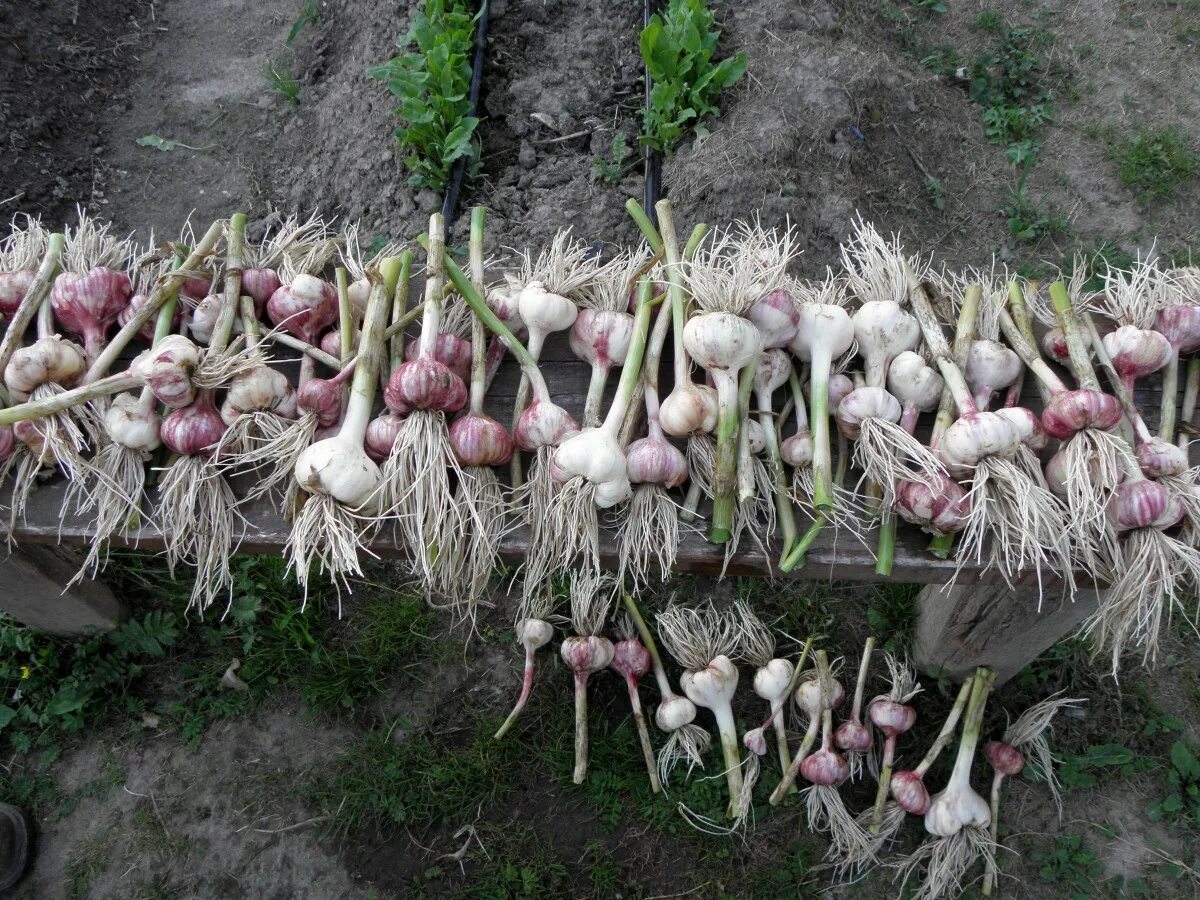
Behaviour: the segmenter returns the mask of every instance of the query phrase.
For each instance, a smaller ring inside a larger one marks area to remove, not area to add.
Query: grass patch
[[[301,98],[300,85],[289,64],[280,60],[268,60],[263,69],[263,75],[269,89],[277,96],[293,106],[299,106]]]
[[[72,900],[88,896],[92,880],[107,867],[111,845],[111,836],[106,834],[95,834],[88,837],[77,846],[65,868],[65,874],[67,879],[66,896]]]
[[[1200,169],[1200,153],[1191,147],[1185,135],[1176,128],[1158,128],[1141,130],[1110,148],[1110,155],[1117,164],[1119,177],[1122,182],[1135,191],[1143,202],[1172,197],[1181,186],[1193,178]]]
[[[390,835],[409,825],[445,824],[461,825],[463,816],[507,796],[517,785],[523,766],[529,762],[529,748],[511,735],[503,741],[493,740],[494,722],[476,723],[465,746],[455,746],[452,735],[413,734],[401,742],[393,740],[392,729],[378,729],[355,740],[342,755],[313,771],[301,791],[320,808],[332,815],[332,831],[341,836],[366,830]]]

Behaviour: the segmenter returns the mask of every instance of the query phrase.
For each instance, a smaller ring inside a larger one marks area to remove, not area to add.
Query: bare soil
[[[1006,20],[1050,30],[1049,59],[1064,72],[1029,195],[1068,218],[1069,230],[1032,246],[1015,243],[999,206],[1017,179],[960,82],[936,76],[900,45],[905,35],[966,50],[985,46],[978,0],[950,0],[943,16],[910,5],[833,0],[751,0],[721,6],[725,52],[746,51],[749,74],[726,101],[706,140],[685,142],[664,166],[664,180],[682,223],[759,215],[766,225],[795,224],[805,251],[800,267],[812,275],[831,265],[856,213],[900,231],[908,245],[951,265],[1062,262],[1074,248],[1112,241],[1132,250],[1157,245],[1174,251],[1200,244],[1200,185],[1193,179],[1168,199],[1145,202],[1118,180],[1110,143],[1143,127],[1174,126],[1199,143],[1200,37],[1195,0],[992,2]],[[189,216],[199,225],[240,208],[259,218],[300,209],[363,222],[369,232],[408,237],[421,231],[439,198],[411,189],[392,145],[391,99],[366,69],[387,58],[406,25],[409,3],[329,0],[290,48],[284,42],[300,5],[294,1],[20,0],[0,5],[0,207],[68,221],[79,203],[124,231],[171,236]],[[69,753],[55,770],[60,785],[82,798],[63,819],[38,822],[38,862],[17,896],[58,898],[74,892],[66,872],[88,846],[104,849],[81,894],[98,897],[409,897],[418,879],[429,897],[464,894],[483,870],[526,865],[529,845],[562,869],[545,896],[749,896],[811,842],[797,810],[768,817],[744,841],[652,832],[636,818],[608,828],[580,795],[534,762],[523,787],[499,804],[456,812],[481,835],[461,861],[444,857],[464,844],[453,828],[419,829],[389,840],[368,834],[334,841],[294,789],[302,775],[337,754],[356,730],[407,720],[397,737],[435,726],[469,694],[477,707],[503,711],[518,673],[518,655],[504,643],[475,645],[454,677],[448,665],[434,687],[387,693],[359,720],[314,721],[286,696],[211,730],[198,753],[183,748],[176,735],[99,733]],[[463,201],[488,205],[495,245],[535,245],[566,223],[599,242],[628,243],[636,236],[622,204],[642,191],[636,166],[617,186],[593,179],[594,157],[607,155],[615,128],[634,134],[640,97],[636,4],[494,0],[482,105],[483,172]],[[1062,825],[1041,786],[1017,783],[1007,799],[1007,818],[1021,824],[1003,893],[1063,897],[1063,883],[1043,878],[1029,856],[1069,830],[1080,833],[1102,861],[1095,891],[1112,875],[1143,876],[1188,852],[1185,838],[1143,815],[1164,780],[1155,773],[1067,796]],[[1154,677],[1155,700],[1196,734],[1195,659]],[[1096,682],[1087,715],[1060,725],[1059,738],[1078,752],[1082,734],[1101,735],[1111,719],[1117,685]],[[262,71],[271,59],[292,67],[301,85],[298,106],[271,92]],[[625,707],[615,684],[600,685],[595,707],[618,721]],[[595,883],[594,857],[601,851],[616,862],[616,890]],[[775,895],[816,894],[828,885],[818,872],[798,887],[781,881]],[[897,891],[883,872],[852,893],[888,897]],[[568,682],[560,666],[541,688],[568,697]],[[181,144],[168,152],[136,143],[151,134]],[[1158,895],[1196,895],[1175,880]],[[865,628],[849,614],[841,622],[853,635]],[[931,202],[930,180],[939,183],[943,208]]]

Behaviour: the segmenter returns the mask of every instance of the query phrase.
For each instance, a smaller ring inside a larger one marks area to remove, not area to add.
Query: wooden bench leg
[[[64,588],[78,569],[81,560],[71,551],[52,545],[22,545],[0,562],[0,610],[34,630],[66,636],[80,635],[88,629],[111,630],[129,617],[124,604],[104,585],[86,578],[64,592]]]
[[[996,670],[998,684],[1010,679],[1045,650],[1069,633],[1098,607],[1098,591],[1079,589],[1073,601],[1043,596],[1042,609],[1038,612],[1036,590],[1028,588],[1013,591],[1002,585],[980,584],[951,587],[927,586],[918,595],[919,614],[914,654],[916,664],[923,669],[940,669],[953,679],[962,679],[977,666],[984,665]]]

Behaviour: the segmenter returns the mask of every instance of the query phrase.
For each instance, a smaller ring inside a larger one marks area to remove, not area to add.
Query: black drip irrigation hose
[[[469,89],[469,116],[475,116],[482,82],[482,73],[485,55],[490,7],[489,0],[482,0],[477,19],[472,67],[472,74]],[[456,218],[462,185],[468,160],[464,157],[456,161],[444,196],[442,213],[445,224],[445,233],[448,242]]]
[[[652,224],[657,227],[658,223],[655,205],[663,194],[661,166],[662,160],[660,152],[647,145],[644,149],[643,167],[644,171],[644,198],[643,207]],[[643,28],[648,27],[652,16],[659,10],[661,0],[644,0]],[[648,64],[644,64],[645,109],[650,110],[653,84]]]

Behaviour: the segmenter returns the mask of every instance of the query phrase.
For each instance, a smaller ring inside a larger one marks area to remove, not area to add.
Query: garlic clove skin
[[[624,363],[633,337],[634,329],[634,317],[624,312],[590,309],[581,309],[571,327],[569,337],[569,345],[576,356],[593,366],[607,369]]]
[[[232,425],[237,418],[244,413],[273,410],[294,392],[287,378],[280,372],[266,365],[257,365],[252,369],[233,378],[227,388],[225,399],[221,407],[221,416],[227,425]]]
[[[743,422],[743,426],[748,430],[748,441],[750,453],[753,455],[761,454],[765,448],[766,442],[766,438],[765,431],[759,422],[754,419],[750,419]]]
[[[967,364],[964,374],[980,409],[985,409],[995,391],[1002,390],[1014,383],[1021,374],[1023,363],[1016,353],[1000,342],[989,340],[974,340],[970,345]]]
[[[520,315],[519,306],[519,297],[520,291],[508,284],[494,286],[487,292],[486,301],[488,306],[506,326],[516,334],[523,330],[527,330],[525,324]]]
[[[928,365],[923,357],[912,351],[904,351],[896,356],[889,368],[887,379],[887,390],[904,406],[912,406],[924,412],[931,411],[939,406],[943,385],[943,379],[935,369]]]
[[[535,281],[523,286],[517,297],[517,308],[519,316],[531,333],[539,333],[544,335],[570,328],[578,315],[579,309],[570,299],[547,290],[542,282]]]
[[[467,402],[468,392],[463,379],[447,366],[434,358],[421,357],[403,363],[395,369],[388,381],[384,394],[384,400],[389,409],[397,412],[408,409],[420,409],[455,412]]]
[[[879,387],[860,387],[847,394],[838,405],[836,416],[839,427],[846,437],[853,439],[860,435],[862,422],[871,418],[881,418],[895,423],[899,422],[902,412],[901,404],[886,389]]]
[[[1170,498],[1166,487],[1158,483],[1141,478],[1136,480],[1127,480],[1118,487],[1116,493],[1116,524],[1118,532],[1139,528],[1153,527],[1167,514],[1170,507]]]
[[[210,342],[223,302],[223,297],[216,295],[210,295],[199,302],[192,312],[188,325],[189,330],[197,343],[205,346]]]
[[[632,484],[646,483],[660,485],[666,488],[673,488],[681,485],[687,480],[689,473],[686,457],[680,450],[667,441],[660,438],[646,437],[633,442],[626,450],[626,472]]]
[[[691,700],[684,696],[673,694],[663,698],[655,712],[655,724],[663,732],[673,732],[693,722],[696,716],[696,706]]]
[[[756,695],[768,701],[775,701],[783,698],[794,671],[794,665],[790,660],[779,658],[773,658],[755,672],[753,683],[753,689]]]
[[[364,277],[350,283],[347,288],[347,296],[355,321],[361,322],[364,318],[372,286],[368,278]]]
[[[565,637],[560,646],[560,654],[564,662],[577,674],[591,674],[608,667],[613,659],[615,650],[611,641],[602,636],[587,635]]]
[[[816,679],[801,681],[793,696],[795,704],[811,718],[819,716],[822,711],[820,684]],[[832,679],[832,688],[831,707],[835,708],[841,705],[845,696],[844,688],[837,679]]]
[[[821,347],[831,359],[836,359],[846,353],[853,345],[855,337],[854,325],[845,308],[832,304],[805,303],[798,306],[799,319],[797,333],[789,345],[790,352],[803,361],[812,362],[814,348]]]
[[[1007,777],[1018,775],[1024,769],[1025,759],[1021,753],[1008,743],[1001,741],[990,741],[984,745],[984,755],[995,771]]]
[[[0,462],[8,461],[16,451],[16,439],[12,427],[7,425],[0,425]]]
[[[190,380],[200,362],[200,353],[196,345],[182,335],[172,334],[164,337],[157,345],[136,357],[130,366],[131,372],[150,388],[160,402],[172,409],[180,409],[189,405],[194,401],[196,392]]]
[[[873,743],[870,731],[864,724],[851,721],[847,721],[840,724],[834,734],[834,743],[840,750],[863,753],[870,749]]]
[[[767,750],[767,743],[765,737],[764,730],[761,726],[748,731],[744,734],[742,742],[745,748],[760,757],[766,756]]]
[[[132,296],[127,305],[118,313],[117,322],[123,328],[133,316],[149,299],[149,295],[139,293]],[[155,321],[153,317],[143,325],[138,334],[143,340],[152,341],[155,333]],[[172,321],[172,329],[177,328],[181,320],[181,307],[177,305]]]
[[[831,414],[836,414],[842,401],[855,390],[853,380],[848,376],[842,373],[831,374],[829,381],[829,402],[828,407]]]
[[[991,412],[981,412],[961,417],[948,427],[938,447],[938,453],[949,474],[958,477],[969,475],[980,461],[991,456],[1009,458],[1016,452],[1021,443],[1020,433],[1017,426],[1007,419]]]
[[[10,319],[16,312],[36,278],[36,272],[28,270],[0,273],[0,314]]]
[[[341,333],[339,329],[334,329],[325,333],[320,339],[318,343],[319,349],[336,359],[342,359]],[[352,348],[357,348],[361,332],[356,328],[352,335],[351,344]]]
[[[925,815],[930,808],[931,800],[927,789],[924,785],[923,780],[914,771],[893,772],[889,788],[892,797],[905,812],[915,815]]]
[[[1052,326],[1043,336],[1041,340],[1041,347],[1048,358],[1063,364],[1069,363],[1070,359],[1069,349],[1065,335],[1059,326]]]
[[[160,436],[161,419],[153,409],[146,411],[137,397],[129,394],[119,394],[113,398],[105,414],[104,420],[108,436],[115,443],[133,450],[148,453],[157,449],[162,443]]]
[[[302,413],[315,415],[319,427],[332,427],[339,422],[343,411],[344,395],[344,387],[331,379],[312,378],[295,391],[296,408]]]
[[[391,453],[397,437],[404,423],[404,417],[398,413],[387,412],[371,420],[368,424],[364,441],[364,448],[370,458],[377,463],[383,462]]]
[[[971,508],[970,494],[954,480],[946,476],[939,476],[939,490],[932,490],[924,483],[909,481],[900,482],[897,488],[895,509],[898,515],[906,521],[934,534],[958,533],[964,527]]]
[[[794,300],[789,292],[783,289],[775,289],[764,294],[748,311],[747,317],[760,332],[764,349],[769,350],[787,347],[796,335],[800,324],[800,315]]]
[[[553,637],[553,626],[548,622],[535,618],[524,618],[517,623],[515,629],[518,640],[527,651],[535,652],[550,642]]]
[[[902,734],[910,730],[916,721],[917,715],[915,708],[907,704],[885,699],[879,699],[872,702],[868,708],[868,719],[887,736]]]
[[[1180,476],[1189,468],[1187,451],[1173,443],[1153,436],[1149,441],[1138,444],[1133,452],[1143,474],[1148,478],[1155,478],[1163,476]]]
[[[1200,349],[1200,305],[1190,304],[1177,304],[1160,309],[1156,314],[1154,329],[1164,335],[1177,351],[1186,353]]]
[[[885,381],[888,362],[904,351],[915,349],[920,339],[920,328],[916,319],[891,300],[872,300],[862,304],[851,316],[854,328],[854,336],[864,360],[866,380],[869,385],[882,385]]]
[[[275,269],[252,267],[242,271],[241,288],[242,292],[252,297],[255,302],[256,312],[261,315],[267,303],[273,294],[283,285]]]
[[[294,476],[300,487],[311,493],[327,494],[350,509],[362,509],[372,503],[382,478],[379,467],[362,449],[338,436],[313,443],[302,452],[295,463]]]
[[[610,664],[613,669],[624,677],[639,678],[649,672],[652,664],[651,655],[648,649],[637,639],[625,639],[617,642],[614,646],[614,656]]]
[[[950,837],[958,833],[963,827],[970,825],[985,827],[990,824],[991,816],[989,803],[971,788],[969,784],[952,781],[951,785],[932,798],[924,819],[927,832],[940,837]]]
[[[67,387],[71,386],[85,371],[88,364],[82,347],[56,335],[36,340],[33,344],[15,349],[4,374],[5,385],[13,392],[19,394],[28,394],[42,384],[52,383]]]
[[[460,464],[466,467],[485,467],[503,465],[509,462],[514,451],[514,442],[503,425],[495,419],[482,414],[469,413],[451,423],[448,434],[450,445]]]
[[[697,706],[712,709],[729,704],[734,697],[738,681],[738,671],[736,666],[726,655],[717,655],[704,670],[686,671],[680,676],[680,684],[686,696]]]
[[[800,767],[800,772],[803,777],[812,784],[826,786],[835,786],[845,781],[849,776],[849,767],[843,756],[835,751],[822,749],[812,753],[803,760]]]
[[[522,414],[518,420],[513,436],[517,446],[524,451],[531,452],[541,448],[557,446],[564,438],[579,431],[579,426],[570,414],[563,408],[551,402],[535,400]]]
[[[128,304],[133,292],[131,282],[127,275],[104,266],[96,266],[85,274],[63,272],[56,277],[50,292],[50,302],[56,319],[66,330],[83,338],[90,359],[98,355],[108,330],[116,321],[120,313]]]
[[[758,357],[754,378],[754,388],[757,393],[769,396],[787,384],[791,370],[791,363],[787,353],[782,350],[769,348],[764,350]]]
[[[1112,361],[1114,368],[1120,376],[1128,382],[1160,370],[1170,361],[1174,354],[1170,341],[1157,331],[1142,329],[1129,325],[1122,325],[1102,338],[1102,342]]]
[[[608,481],[598,483],[593,496],[595,505],[602,510],[614,507],[628,500],[632,495],[632,485],[626,476]]]
[[[811,466],[813,457],[813,443],[810,430],[797,433],[784,440],[780,446],[781,457],[785,463],[795,468],[806,468]]]
[[[705,385],[689,382],[682,385],[676,384],[671,393],[661,401],[659,415],[660,426],[666,434],[676,437],[683,437],[711,432],[715,427],[718,415],[718,404],[715,390]]]
[[[1104,432],[1115,427],[1123,415],[1121,404],[1115,397],[1101,392],[1084,389],[1072,390],[1054,395],[1044,409],[1041,418],[1043,427],[1050,436],[1065,441],[1083,428],[1095,428]]]
[[[227,428],[213,402],[211,392],[201,392],[191,405],[170,412],[163,420],[160,429],[161,440],[169,449],[178,454],[205,457],[210,457]]]
[[[470,342],[450,333],[440,332],[434,343],[433,358],[451,370],[464,382],[469,382],[472,359],[472,350]],[[406,350],[406,358],[411,361],[419,358],[420,338],[409,341]]]
[[[274,324],[296,337],[310,342],[318,335],[336,321],[338,316],[338,298],[334,286],[312,275],[302,274],[295,277],[290,285],[283,285],[272,294],[266,305],[266,312]]]
[[[736,372],[757,358],[762,349],[762,336],[754,325],[742,317],[727,313],[704,313],[690,317],[684,328],[683,341],[690,356],[706,370],[727,370]]]
[[[1047,446],[1048,437],[1037,415],[1027,408],[1021,407],[1005,407],[995,411],[996,415],[1010,422],[1017,428],[1022,443],[1035,452],[1039,452]]]

